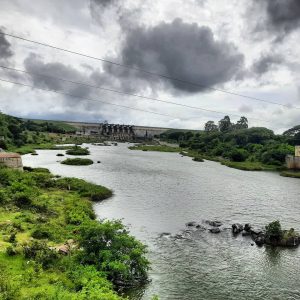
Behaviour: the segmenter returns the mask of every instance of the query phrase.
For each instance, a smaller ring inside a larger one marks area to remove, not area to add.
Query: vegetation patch
[[[149,151],[166,152],[180,152],[181,150],[182,149],[178,147],[174,147],[165,145],[138,145],[136,146],[132,146],[128,148],[131,150],[136,150]]]
[[[62,161],[61,164],[70,165],[82,166],[83,165],[89,165],[93,164],[93,161],[91,159],[75,158],[73,159],[69,158],[67,159]]]
[[[90,153],[88,149],[80,147],[76,145],[77,146],[75,146],[70,149],[66,151],[66,154],[71,155],[79,155],[77,156],[84,155],[89,155]]]
[[[74,299],[117,300],[124,299],[115,292],[121,287],[139,284],[147,281],[147,271],[150,265],[145,257],[146,247],[129,234],[127,229],[118,221],[97,222],[95,216],[90,199],[96,200],[108,198],[113,193],[106,188],[74,178],[63,178],[57,179],[48,172],[41,170],[28,169],[23,172],[4,168],[0,168],[0,289],[1,299]],[[28,200],[18,203],[15,197],[17,193]]]
[[[284,177],[300,178],[300,171],[284,171],[279,174]]]

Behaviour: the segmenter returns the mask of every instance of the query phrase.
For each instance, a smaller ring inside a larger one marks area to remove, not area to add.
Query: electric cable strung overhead
[[[236,117],[240,117],[240,115],[233,114],[225,112],[218,111],[197,107],[190,106],[167,101],[155,98],[146,97],[138,95],[133,94],[125,93],[119,91],[103,88],[80,82],[67,80],[54,76],[50,76],[16,69],[2,66],[0,66],[2,68],[10,70],[22,72],[28,74],[35,74],[36,76],[40,76],[63,81],[68,82],[73,84],[77,84],[86,86],[107,91],[111,91],[126,95],[134,95],[137,97],[149,99],[160,102],[182,106],[189,108],[201,110],[203,111],[215,113],[223,115],[228,115]],[[26,84],[5,80],[0,78],[0,81],[2,81],[15,84],[42,90],[63,94],[77,98],[79,98],[90,101],[95,101],[105,103],[105,104],[119,106],[125,108],[151,113],[159,115],[166,116],[179,119],[184,119],[182,118],[165,114],[135,108],[122,105],[112,104],[112,103],[100,100],[96,100],[88,98],[81,97],[71,94],[51,89],[40,88]],[[268,124],[268,121],[256,118],[251,117],[247,119],[254,120],[263,122]]]
[[[237,117],[240,117],[240,115],[233,114],[214,110],[206,109],[201,107],[188,105],[174,102],[152,97],[144,96],[121,91],[97,86],[82,82],[70,80],[55,76],[47,75],[35,72],[31,72],[23,70],[13,68],[0,65],[0,68],[23,73],[36,76],[59,80],[65,82],[71,83],[93,88],[110,92],[118,93],[119,94],[128,96],[132,96],[144,99],[161,102],[163,103],[175,105],[192,109],[202,110],[203,111],[221,114],[224,115],[229,115]],[[266,122],[266,121],[260,119],[254,118],[248,118],[251,119]]]
[[[293,108],[300,109],[289,105],[271,101],[250,96],[245,95],[227,90],[215,88],[210,86],[201,84],[170,76],[171,75],[160,74],[150,71],[124,64],[118,62],[114,62],[103,58],[96,57],[82,53],[70,50],[55,46],[49,44],[36,41],[26,38],[0,31],[0,34],[13,38],[36,44],[69,53],[96,60],[100,61],[114,65],[124,68],[130,69],[147,74],[151,76],[157,76],[165,79],[182,83],[203,88],[228,94],[244,98],[262,102],[269,103],[269,104],[282,106],[288,108]]]
[[[37,87],[27,84],[7,80],[0,78],[0,81],[13,84],[40,90],[65,95],[84,100],[89,101],[104,103],[105,104],[123,108],[144,112],[153,114],[172,118],[184,120],[189,118],[182,118],[180,117],[167,114],[155,112],[137,108],[132,107],[119,104],[111,103],[106,101],[84,97],[82,97],[68,93],[55,90]],[[268,123],[269,122],[261,119],[255,119],[256,120],[263,122],[267,122]],[[227,113],[218,112],[216,112],[224,115]],[[240,115],[230,115],[240,117]],[[255,118],[248,118],[250,119],[254,119]]]

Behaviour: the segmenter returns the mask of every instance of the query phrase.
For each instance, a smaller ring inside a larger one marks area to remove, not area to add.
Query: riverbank
[[[284,171],[279,174],[284,177],[300,178],[300,171]]]
[[[219,157],[210,156],[197,152],[199,151],[176,147],[172,147],[164,145],[138,145],[136,146],[129,147],[130,150],[152,151],[165,152],[175,152],[179,153],[184,156],[192,157],[196,161],[202,161],[203,159],[213,161],[220,162],[221,164],[231,168],[248,171],[280,171],[283,167],[275,165],[267,165],[260,162],[252,162],[248,161],[242,162],[235,162]]]
[[[113,192],[105,187],[89,183],[83,180],[74,178],[57,178],[44,169],[28,169],[23,172],[4,168],[0,168],[0,272],[0,292],[4,299],[99,299],[115,300],[124,299],[115,291],[122,287],[147,281],[147,271],[149,263],[145,257],[146,247],[130,235],[125,227],[118,221],[98,222],[92,208],[92,201],[100,201],[111,196]]]

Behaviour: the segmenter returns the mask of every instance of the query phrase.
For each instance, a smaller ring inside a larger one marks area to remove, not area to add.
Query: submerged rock
[[[197,222],[193,221],[191,221],[187,223],[186,224],[187,227],[192,227],[197,226]]]
[[[210,232],[216,234],[221,232],[220,228],[213,228],[209,229]]]
[[[246,225],[245,223],[244,229],[247,233],[248,232],[251,230],[251,226],[248,222]]]
[[[223,223],[219,221],[214,221],[206,220],[205,223],[206,223],[213,227],[219,227],[223,225]]]
[[[234,234],[238,234],[243,231],[243,226],[241,224],[237,223],[233,224],[232,225],[232,233]]]

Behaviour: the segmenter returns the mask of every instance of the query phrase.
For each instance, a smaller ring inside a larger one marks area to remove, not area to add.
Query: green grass
[[[56,146],[55,144],[51,143],[43,143],[41,144],[30,144],[19,147],[13,147],[9,148],[9,151],[18,153],[22,155],[31,153],[35,153],[35,150],[66,150],[71,148],[71,146]]]
[[[61,164],[76,166],[92,165],[93,163],[94,162],[90,159],[75,158],[73,159],[69,158],[67,159],[62,161]]]
[[[110,189],[74,178],[63,178],[57,179],[44,169],[29,169],[21,172],[0,167],[0,299],[43,299],[82,300],[87,299],[104,300],[119,300],[123,298],[114,291],[112,282],[106,278],[111,278],[109,271],[93,264],[83,264],[80,256],[85,246],[80,244],[82,237],[82,229],[87,228],[93,233],[94,228],[107,231],[107,235],[117,249],[111,248],[111,244],[107,244],[105,251],[107,259],[106,266],[110,261],[118,274],[124,266],[119,259],[117,266],[111,254],[118,255],[123,252],[127,252],[132,245],[132,255],[148,264],[140,254],[143,248],[142,244],[131,237],[120,222],[96,222],[91,200],[96,201],[105,199],[113,195]],[[53,248],[60,246],[71,238],[78,247],[65,256],[57,253]],[[16,195],[30,198],[25,202],[16,202]],[[25,249],[31,249],[36,256],[32,257],[27,257]],[[42,250],[34,250],[33,244],[43,245]],[[7,253],[8,248],[13,250],[14,255]],[[105,232],[102,233],[100,241],[105,237]],[[11,236],[15,234],[15,240],[11,241]],[[128,261],[129,257],[125,256],[124,262]],[[82,250],[76,250],[80,246]]]
[[[77,156],[85,155],[89,155],[90,153],[88,149],[77,146],[76,146],[66,151],[66,154],[71,155],[79,155]]]
[[[133,146],[129,147],[130,150],[134,150],[149,151],[166,152],[180,152],[181,150],[181,148],[177,147],[173,147],[165,145],[136,145],[138,146]]]
[[[300,171],[284,171],[279,174],[284,177],[300,178]]]
[[[251,162],[247,161],[243,162],[235,162],[226,160],[222,160],[221,163],[221,164],[231,168],[248,171],[277,171],[281,168],[279,166],[271,165],[266,165],[259,162]]]

